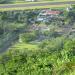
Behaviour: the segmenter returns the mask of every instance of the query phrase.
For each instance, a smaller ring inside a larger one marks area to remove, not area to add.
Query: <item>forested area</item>
[[[21,10],[15,11],[10,11],[0,12],[0,48],[5,45],[5,49],[7,45],[8,46],[7,51],[3,52],[5,53],[0,54],[0,75],[74,75],[75,73],[75,9],[73,6],[73,10],[70,10],[69,12],[65,10],[63,10],[62,9],[63,14],[61,14],[57,17],[53,18],[52,19],[47,21],[39,22],[36,20],[39,13],[39,12],[44,9],[37,10],[39,9],[33,10],[27,10],[19,11]],[[11,46],[7,44],[10,43],[11,45]],[[60,11],[61,11],[60,9],[56,9]],[[15,39],[15,40],[13,39],[14,37]],[[54,10],[56,10],[55,8]],[[26,46],[28,47],[25,47]],[[3,49],[4,51],[4,48]]]

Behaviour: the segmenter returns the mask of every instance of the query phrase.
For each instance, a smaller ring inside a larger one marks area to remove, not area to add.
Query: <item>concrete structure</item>
[[[26,0],[24,1],[31,2],[38,1],[36,0]]]
[[[37,21],[46,21],[51,19],[52,18],[57,16],[61,14],[61,11],[53,10],[42,10],[37,17]]]
[[[68,11],[68,12],[73,9],[71,5],[70,6],[65,9]]]

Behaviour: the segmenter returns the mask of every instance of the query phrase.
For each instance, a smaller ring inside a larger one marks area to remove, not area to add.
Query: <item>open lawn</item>
[[[46,2],[47,1],[52,2],[56,2],[67,1],[75,1],[75,0],[37,0],[37,2]],[[30,3],[32,2],[28,2],[21,0],[17,0],[13,2],[14,4],[17,3]],[[33,1],[32,3],[34,3]]]
[[[29,50],[36,50],[38,47],[38,45],[36,44],[24,43],[17,43],[10,48],[10,49],[19,50],[24,50],[28,49]]]
[[[5,11],[18,10],[22,10],[35,9],[48,8],[59,8],[68,7],[70,5],[68,4],[63,4],[61,5],[51,5],[39,6],[40,5],[36,6],[24,7],[17,7],[5,8],[0,8],[0,11]],[[20,0],[19,1],[17,0],[17,1],[13,3],[15,4],[0,4],[0,6],[3,6],[1,7],[5,6],[14,5],[19,5],[14,3],[26,4],[35,4],[35,2],[25,2],[24,0],[24,2]],[[63,1],[61,2],[68,1],[75,1],[75,0],[56,0],[58,1],[54,0],[43,0],[36,2],[36,4],[39,3],[47,3],[51,1],[52,2],[60,2]]]
[[[7,11],[20,10],[25,10],[34,9],[38,9],[51,8],[58,9],[65,8],[69,6],[70,5],[67,4],[63,5],[51,5],[41,6],[37,6],[27,7],[29,8],[25,7],[15,8],[3,8],[5,9],[0,8],[1,13],[3,11]]]

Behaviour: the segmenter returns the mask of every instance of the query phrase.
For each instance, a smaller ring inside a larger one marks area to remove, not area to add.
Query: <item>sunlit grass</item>
[[[48,8],[57,8],[66,7],[70,5],[68,4],[63,4],[61,5],[51,5],[39,6],[40,5],[36,6],[26,7],[16,7],[12,8],[14,7],[10,8],[0,8],[0,11],[7,11],[18,10],[22,10],[35,9]],[[43,1],[40,2],[16,2],[18,6],[19,3],[22,4],[31,4],[44,3],[53,2],[54,1],[59,2],[63,1],[62,2],[66,1],[70,1],[70,0],[59,0],[55,1],[57,0],[53,0],[49,1],[45,1],[41,2]],[[0,6],[9,5],[15,5],[15,3],[13,4],[0,4]],[[72,1],[75,1],[75,0],[71,0]]]
[[[19,50],[27,50],[25,49],[32,50],[36,50],[38,47],[39,46],[35,44],[25,43],[17,43],[10,48],[10,49]]]
[[[40,0],[36,3],[42,2],[59,2],[70,1],[75,1],[75,0]],[[33,2],[21,1],[22,0],[18,1],[18,0],[13,2],[12,3],[12,4],[16,4],[25,3],[34,3],[36,2]]]
[[[20,10],[24,10],[33,9],[37,9],[50,8],[65,8],[69,6],[70,5],[67,4],[63,5],[51,5],[41,6],[37,6],[27,7],[23,7],[17,8],[19,7],[15,8],[3,8],[5,9],[0,8],[0,11],[7,11]]]

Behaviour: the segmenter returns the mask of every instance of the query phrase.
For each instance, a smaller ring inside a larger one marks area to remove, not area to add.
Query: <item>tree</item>
[[[23,42],[28,42],[32,41],[36,39],[36,35],[34,30],[33,32],[27,33],[22,34],[20,35]]]

